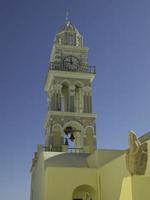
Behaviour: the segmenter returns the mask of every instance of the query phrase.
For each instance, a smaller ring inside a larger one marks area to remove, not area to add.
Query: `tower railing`
[[[44,146],[43,144],[42,149],[45,153],[46,152],[53,152],[51,151],[56,152],[62,152],[62,148],[60,147],[55,147],[53,148],[49,146]],[[72,148],[68,147],[67,149],[69,153],[80,153],[78,152],[82,153],[81,152],[83,153],[84,152],[84,148]]]
[[[65,71],[74,72],[78,72],[89,73],[96,74],[96,66],[86,66],[74,65],[69,63],[66,65],[64,65],[60,63],[51,63],[53,62],[49,63],[49,65],[48,70],[52,70]]]

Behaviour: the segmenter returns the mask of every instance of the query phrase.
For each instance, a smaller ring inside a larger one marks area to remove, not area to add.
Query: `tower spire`
[[[65,22],[68,23],[69,23],[69,13],[70,12],[66,11]]]

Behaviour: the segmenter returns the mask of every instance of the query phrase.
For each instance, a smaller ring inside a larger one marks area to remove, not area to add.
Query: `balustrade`
[[[78,72],[89,73],[96,74],[96,66],[86,66],[82,67],[82,66],[73,65],[69,64],[65,65],[58,63],[49,63],[49,68],[47,69],[51,70],[66,71]]]

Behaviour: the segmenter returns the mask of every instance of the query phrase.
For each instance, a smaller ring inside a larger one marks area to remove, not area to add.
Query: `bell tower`
[[[45,147],[51,151],[62,152],[92,153],[96,148],[96,114],[92,112],[92,82],[96,74],[96,70],[95,66],[88,66],[88,48],[84,47],[83,42],[83,38],[74,25],[66,18],[64,25],[60,27],[55,37],[49,62],[48,70],[44,88],[48,95],[48,111],[44,126],[45,130]]]

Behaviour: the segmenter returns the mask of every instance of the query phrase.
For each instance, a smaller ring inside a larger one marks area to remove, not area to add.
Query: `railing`
[[[96,74],[96,66],[84,66],[84,67],[76,65],[70,64],[69,63],[66,65],[65,65],[58,63],[49,63],[49,68],[47,69],[52,70],[65,71],[78,72],[89,73]]]
[[[53,147],[53,148],[49,146],[45,146],[43,145],[42,147],[43,151],[48,152],[53,151],[57,152],[61,152],[62,150],[62,148],[60,147]],[[69,148],[68,146],[67,150],[68,148],[68,152],[73,153],[78,153],[81,152],[79,153],[84,152],[84,149],[82,148]]]
[[[43,145],[42,147],[43,151],[48,152],[46,151],[50,152],[49,151],[61,152],[62,148],[60,147],[44,146],[45,145]]]
[[[49,146],[44,146],[43,144],[42,148],[44,152],[45,150],[47,152],[48,151],[52,151],[52,148]]]
[[[73,153],[79,153],[80,152],[81,153],[82,152],[83,154],[84,150],[83,148],[68,148],[68,152]]]

